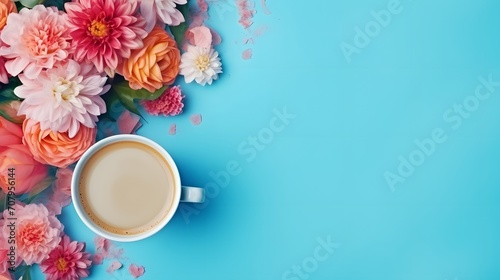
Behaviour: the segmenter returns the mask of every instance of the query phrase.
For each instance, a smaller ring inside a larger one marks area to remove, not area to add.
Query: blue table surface
[[[500,32],[499,1],[405,0],[299,1],[268,0],[267,5],[272,14],[266,15],[257,0],[253,27],[246,31],[238,24],[239,14],[232,1],[211,2],[209,26],[220,32],[224,42],[217,48],[223,60],[224,74],[212,86],[186,85],[179,80],[187,97],[184,114],[176,117],[146,117],[147,123],[137,132],[156,141],[168,150],[177,163],[184,184],[205,187],[209,195],[206,205],[182,205],[171,222],[160,232],[147,240],[131,243],[115,243],[126,252],[123,264],[138,263],[146,268],[143,279],[286,279],[441,280],[500,279],[500,222],[499,216],[500,102]],[[61,217],[71,238],[87,242],[88,251],[94,252],[93,235],[78,218],[72,206],[67,206]],[[112,274],[106,272],[108,262],[94,267],[88,279],[132,279],[124,268]],[[254,36],[254,44],[243,45],[242,40],[255,31],[266,29],[262,36]],[[199,112],[204,117],[201,126],[192,126],[189,117]],[[251,47],[254,55],[250,60],[242,60],[242,51]],[[177,136],[168,135],[171,123],[177,124]],[[37,271],[34,279],[44,279]]]

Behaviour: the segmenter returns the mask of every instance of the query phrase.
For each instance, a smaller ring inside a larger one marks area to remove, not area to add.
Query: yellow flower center
[[[101,20],[96,20],[94,19],[88,28],[89,32],[95,37],[101,38],[108,35],[108,26]]]
[[[67,270],[67,263],[65,259],[61,257],[61,258],[58,259],[57,262],[56,266],[57,270],[63,272]]]
[[[210,62],[210,58],[206,55],[202,55],[198,57],[195,62],[196,67],[201,71],[205,71],[209,68]]]

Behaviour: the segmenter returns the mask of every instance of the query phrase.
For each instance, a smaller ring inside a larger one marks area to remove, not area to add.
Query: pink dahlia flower
[[[182,5],[187,4],[187,0],[142,0],[140,6],[141,13],[147,22],[147,27],[146,29],[149,33],[153,28],[158,20],[170,26],[176,26],[185,21],[184,17],[180,11],[176,9],[176,5]]]
[[[179,86],[175,86],[168,89],[158,98],[154,100],[146,100],[142,102],[143,106],[148,113],[155,116],[162,114],[165,116],[173,116],[177,115],[181,113],[184,106],[183,101],[184,96],[181,91]]]
[[[25,99],[20,106],[18,114],[40,122],[40,126],[41,130],[51,130],[55,132],[68,132],[70,138],[74,137],[77,133],[81,124],[92,129],[99,118],[97,116],[106,111],[106,106],[104,101],[100,96],[108,91],[110,86],[105,84],[108,78],[103,74],[98,73],[91,64],[80,64],[70,59],[68,62],[42,72],[37,79],[31,79],[21,74],[19,77],[23,85],[16,87],[14,93],[21,98]]]
[[[41,263],[41,271],[47,276],[47,280],[76,280],[82,278],[88,277],[89,273],[89,268],[91,264],[90,253],[84,252],[85,244],[80,242],[74,241],[71,242],[69,237],[65,235],[57,247],[50,253],[48,258]]]
[[[58,245],[61,239],[61,234],[63,230],[63,226],[55,216],[49,212],[45,206],[40,204],[30,204],[23,206],[16,204],[14,205],[16,221],[16,248],[17,258],[24,260],[27,265],[31,265],[35,263],[39,264],[48,257],[49,253]],[[4,236],[9,236],[10,232],[9,223],[4,223],[1,229]],[[8,209],[3,212],[4,217],[9,215]]]
[[[90,61],[95,65],[99,72],[105,71],[112,76],[120,61],[125,57],[129,57],[132,49],[138,49],[143,47],[142,39],[146,37],[147,33],[144,29],[146,24],[144,20],[137,12],[137,1],[121,0],[77,0],[77,1],[65,3],[65,8],[68,14],[70,25],[71,35],[75,48],[75,52],[74,56],[77,61]]]
[[[58,63],[67,59],[71,51],[71,45],[67,22],[67,16],[63,12],[59,11],[54,7],[46,7],[42,5],[38,5],[31,9],[24,8],[18,13],[13,13],[9,14],[6,25],[0,35],[0,39],[4,42],[4,46],[0,47],[0,56],[4,56],[6,60],[5,67],[9,74],[16,76],[22,72],[30,79],[35,79],[43,69],[49,69]]]

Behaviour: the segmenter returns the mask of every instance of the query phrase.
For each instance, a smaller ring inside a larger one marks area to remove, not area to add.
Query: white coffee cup
[[[77,214],[87,227],[97,234],[111,240],[125,242],[137,241],[148,237],[160,231],[172,218],[180,202],[204,203],[204,189],[192,187],[181,186],[179,173],[175,163],[169,154],[160,145],[149,139],[138,135],[123,134],[109,137],[98,142],[89,148],[83,155],[77,164],[74,171],[71,184],[72,201]]]

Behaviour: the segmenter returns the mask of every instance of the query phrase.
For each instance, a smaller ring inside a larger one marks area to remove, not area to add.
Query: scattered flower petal
[[[212,29],[210,29],[212,37],[212,43],[214,46],[219,45],[221,44],[222,40],[221,36],[218,33],[218,32]]]
[[[202,118],[201,114],[195,114],[191,116],[190,119],[193,125],[197,126],[201,124],[202,122]]]
[[[251,10],[249,1],[247,0],[236,0],[236,2],[239,12],[240,17],[239,22],[245,29],[249,28],[253,23],[252,19],[254,14],[255,14],[255,10]]]
[[[109,273],[111,273],[119,269],[123,266],[122,263],[116,260],[114,260],[110,265],[106,271]]]
[[[268,8],[266,2],[266,0],[261,0],[261,4],[264,14],[269,15],[271,14],[271,12]]]
[[[94,265],[99,265],[103,263],[104,256],[102,254],[98,253],[96,253],[93,257],[93,261]]]
[[[200,26],[192,28],[189,31],[190,35],[189,38],[191,39],[190,42],[192,45],[197,46],[204,48],[210,48],[212,44],[212,34],[210,30],[210,29],[205,26]]]
[[[169,133],[170,135],[174,135],[176,134],[176,130],[177,130],[176,124],[171,124],[169,129]]]
[[[135,278],[138,278],[142,276],[145,272],[145,268],[143,266],[139,266],[135,264],[131,264],[129,267],[129,271],[131,275]]]
[[[117,121],[118,131],[121,134],[134,134],[137,130],[138,128],[142,126],[142,124],[140,121],[140,117],[134,114],[127,110],[125,110],[119,117]]]
[[[248,48],[250,49],[246,49],[242,54],[242,58],[245,60],[247,60],[251,59],[252,55],[252,49]]]

